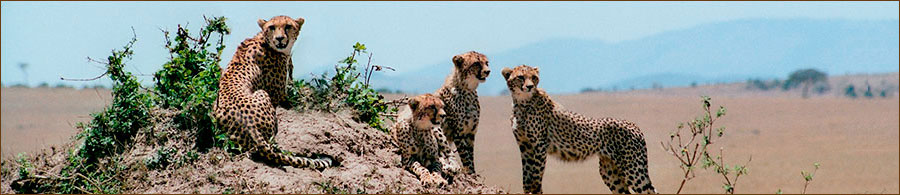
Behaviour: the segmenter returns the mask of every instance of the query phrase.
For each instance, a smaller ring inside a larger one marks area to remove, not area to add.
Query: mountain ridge
[[[673,83],[659,83],[665,86],[682,86],[691,82],[721,82],[760,78],[786,77],[792,71],[803,68],[815,68],[831,74],[892,72],[898,70],[898,25],[898,20],[781,19],[745,19],[703,25],[660,33],[639,39],[617,42],[563,38],[547,39],[503,52],[484,52],[491,61],[492,68],[497,74],[503,68],[524,64],[540,67],[543,87],[552,93],[573,93],[587,87],[613,88],[646,87],[644,83],[660,82],[675,79],[663,77],[655,80],[646,77],[650,75],[678,74],[682,78]],[[418,70],[389,76],[377,75],[373,78],[376,84],[391,83],[390,88],[419,93],[430,92],[438,88],[449,71],[452,64],[448,61],[426,66]],[[505,90],[505,83],[496,74],[480,87],[481,93],[494,94]],[[627,83],[635,79],[640,83]]]

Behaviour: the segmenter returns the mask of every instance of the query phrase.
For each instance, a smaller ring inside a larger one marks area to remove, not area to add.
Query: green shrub
[[[95,162],[99,158],[120,152],[131,143],[131,138],[136,134],[137,130],[148,125],[149,109],[153,104],[150,97],[141,87],[135,76],[124,70],[124,60],[130,59],[133,53],[132,46],[137,40],[135,36],[120,52],[114,50],[105,63],[107,67],[106,73],[113,82],[111,105],[101,112],[90,114],[93,118],[87,126],[83,125],[84,129],[75,136],[79,139],[83,139],[84,143],[78,155],[82,157],[89,163]]]
[[[165,31],[166,39],[166,47],[170,53],[170,60],[164,64],[162,69],[154,73],[155,89],[159,96],[158,102],[161,107],[180,110],[174,120],[183,129],[195,129],[198,133],[198,148],[204,149],[214,144],[222,144],[221,140],[214,139],[216,134],[222,134],[217,129],[216,122],[212,115],[212,110],[217,97],[218,83],[221,73],[220,63],[222,52],[225,47],[223,43],[225,35],[230,34],[230,30],[225,23],[225,17],[216,17],[209,19],[204,17],[207,23],[200,31],[198,36],[192,37],[187,29],[178,26],[175,37],[170,37],[169,32]],[[215,42],[210,38],[216,38]]]
[[[854,85],[850,84],[845,89],[845,96],[853,98],[859,97],[858,96]]]
[[[331,76],[325,73],[312,78],[308,82],[302,80],[294,81],[289,89],[289,96],[292,101],[292,105],[299,108],[309,108],[330,111],[335,111],[343,107],[348,107],[352,109],[356,120],[366,123],[374,128],[387,132],[388,130],[383,120],[385,115],[396,112],[396,108],[389,107],[385,102],[383,96],[369,85],[368,81],[373,72],[391,68],[377,65],[371,63],[372,54],[368,52],[364,44],[356,43],[351,54],[334,67],[335,74]],[[362,54],[369,54],[369,60],[365,67],[364,72],[359,72],[357,57]]]
[[[686,182],[695,177],[695,171],[698,166],[704,169],[713,168],[717,174],[722,176],[724,180],[722,187],[726,193],[733,194],[739,178],[748,173],[747,165],[752,159],[752,155],[744,165],[726,165],[724,159],[724,149],[720,147],[718,156],[712,157],[708,149],[713,144],[724,135],[726,127],[722,126],[716,128],[714,125],[717,120],[726,115],[727,111],[725,107],[721,106],[713,113],[711,106],[711,98],[707,96],[702,96],[701,99],[704,113],[687,123],[679,123],[676,130],[669,134],[670,138],[667,143],[661,142],[663,149],[670,154],[680,162],[682,171],[684,175],[676,194],[680,194]],[[683,132],[684,128],[690,132]]]

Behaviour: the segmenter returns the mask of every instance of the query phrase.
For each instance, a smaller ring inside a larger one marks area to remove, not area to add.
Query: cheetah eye
[[[271,30],[275,30],[275,26],[269,26],[268,29]]]
[[[293,26],[291,25],[286,25],[284,28],[287,30],[289,30],[293,28]]]
[[[518,75],[517,78],[521,80],[525,79],[524,78],[524,76],[522,75]]]

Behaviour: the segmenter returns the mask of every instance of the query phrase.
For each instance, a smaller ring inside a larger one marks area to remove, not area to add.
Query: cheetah
[[[440,125],[446,115],[443,102],[438,97],[431,94],[426,94],[410,98],[408,104],[412,115],[401,115],[395,124],[392,133],[393,137],[400,149],[402,164],[410,171],[419,177],[420,181],[426,186],[445,185],[449,182],[441,174],[451,177],[458,173],[460,168],[458,156],[455,149],[447,140],[440,129]]]
[[[521,65],[513,69],[504,68],[501,73],[506,80],[513,102],[513,114],[510,119],[514,135],[517,140],[521,154],[523,173],[523,185],[525,193],[542,193],[542,180],[547,154],[553,155],[564,161],[575,162],[584,160],[594,155],[599,156],[601,176],[608,188],[614,193],[631,193],[629,189],[636,193],[657,193],[649,180],[646,143],[639,128],[632,122],[610,118],[593,119],[567,110],[552,100],[545,91],[537,87],[539,80],[539,68]]]
[[[475,174],[474,159],[474,149],[476,129],[478,125],[480,113],[480,106],[477,91],[478,84],[485,82],[491,71],[489,67],[487,57],[483,54],[474,51],[470,51],[465,53],[454,56],[452,59],[454,66],[449,76],[445,79],[445,83],[434,93],[445,103],[446,107],[447,117],[441,127],[445,135],[456,148],[460,156],[464,171],[468,174]]]
[[[332,160],[326,157],[314,158],[291,156],[283,153],[273,146],[274,137],[277,133],[277,123],[275,105],[289,107],[286,98],[286,87],[293,67],[291,59],[291,48],[298,38],[301,27],[305,20],[301,18],[293,19],[286,16],[276,16],[267,21],[259,18],[258,24],[262,31],[255,36],[245,40],[239,45],[227,69],[220,78],[218,95],[214,109],[218,123],[238,146],[249,149],[267,160],[280,165],[289,165],[295,167],[325,168],[332,165]]]

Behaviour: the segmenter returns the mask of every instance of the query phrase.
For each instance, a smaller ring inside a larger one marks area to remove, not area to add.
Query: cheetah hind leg
[[[612,193],[619,194],[629,194],[629,193],[625,179],[623,176],[621,169],[618,168],[611,158],[603,156],[601,156],[599,160],[600,168],[599,166],[599,171],[601,175],[604,182]]]
[[[644,158],[640,159],[631,160],[627,162],[628,166],[628,173],[633,173],[634,175],[629,176],[629,186],[632,191],[636,193],[645,194],[655,194],[657,193],[651,182],[649,178],[647,163],[647,159],[646,154],[642,155],[634,155],[640,157]]]

